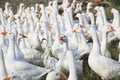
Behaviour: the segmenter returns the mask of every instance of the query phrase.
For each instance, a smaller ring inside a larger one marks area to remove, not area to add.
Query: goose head
[[[76,26],[75,24],[72,31],[73,33],[76,32],[81,32],[81,28],[84,28],[84,26],[80,24],[76,24]]]
[[[19,8],[21,10],[25,8],[25,7],[24,3],[20,3]]]
[[[66,76],[57,71],[53,71],[49,73],[48,74],[46,78],[46,80],[67,80],[67,78],[65,77]]]
[[[63,35],[59,37],[59,40],[63,42],[68,42],[68,37],[65,35]]]
[[[107,33],[117,31],[114,29],[115,28],[110,25],[106,25],[103,27],[103,31]]]
[[[15,41],[15,36],[13,32],[7,31],[3,31],[5,32],[0,33],[8,39],[13,40],[14,39]]]
[[[115,13],[119,13],[119,11],[117,9],[113,8],[110,10],[110,13],[114,14]]]
[[[5,8],[8,8],[12,5],[8,2],[5,3]]]

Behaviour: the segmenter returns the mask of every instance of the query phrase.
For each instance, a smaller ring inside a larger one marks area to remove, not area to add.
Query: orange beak
[[[78,31],[75,29],[72,30],[73,33]]]
[[[60,80],[67,80],[67,78],[64,74],[60,74]]]
[[[112,14],[113,12],[111,8],[109,12]]]
[[[10,77],[7,77],[3,80],[10,80]]]
[[[94,16],[97,17],[98,16],[97,11]]]
[[[88,30],[84,30],[86,31],[83,33],[88,34]]]
[[[15,22],[16,20],[16,18],[13,18],[12,21]]]
[[[27,38],[27,36],[23,35],[22,34],[22,38]]]
[[[82,25],[80,25],[80,28],[84,28],[84,26]]]
[[[59,40],[63,40],[63,36],[60,36]]]
[[[6,36],[8,32],[5,31],[1,33],[3,36]]]
[[[49,26],[49,29],[53,29],[53,27],[51,26]]]
[[[112,32],[116,31],[111,25],[110,28],[111,33]]]

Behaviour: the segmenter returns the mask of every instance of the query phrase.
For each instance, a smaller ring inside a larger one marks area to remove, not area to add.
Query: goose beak
[[[78,31],[75,29],[72,30],[73,34],[74,33]]]
[[[111,33],[112,32],[116,31],[111,25],[110,28]]]
[[[7,77],[2,80],[10,80],[10,77]]]
[[[13,18],[12,21],[15,22],[16,20],[16,18]]]
[[[80,25],[80,28],[84,28],[84,26],[82,25]]]
[[[98,16],[97,11],[94,16],[97,17]]]
[[[49,26],[50,31],[52,29],[54,28],[51,26]]]
[[[85,30],[84,32],[87,36],[89,34],[88,30]]]
[[[3,36],[6,36],[8,32],[5,31],[1,33]]]
[[[113,9],[110,9],[110,11],[109,11],[112,15],[113,13]]]
[[[67,80],[67,78],[64,74],[60,74],[60,80]]]
[[[63,36],[60,36],[59,40],[63,40]]]
[[[27,38],[27,36],[23,35],[22,34],[22,38]]]

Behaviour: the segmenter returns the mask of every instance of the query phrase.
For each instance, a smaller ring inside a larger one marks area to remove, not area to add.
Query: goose
[[[17,12],[18,15],[21,16],[22,16],[23,11],[25,7],[25,4],[24,3],[20,3],[19,8]]]
[[[8,78],[8,76],[5,63],[4,54],[2,49],[0,49],[0,62],[1,66],[0,73],[0,79],[3,80],[20,80],[20,77],[16,75],[14,76],[9,76]]]
[[[109,23],[106,18],[105,10],[103,6],[100,6],[99,9],[101,10],[102,16],[103,14],[104,25]]]
[[[87,53],[90,53],[92,45],[92,44],[87,43],[85,35],[83,32],[83,30],[81,26],[79,28],[79,24],[75,24],[77,25],[75,27],[74,25],[73,32],[78,34],[78,37],[80,37],[78,50],[79,52],[77,56],[79,58],[83,55]]]
[[[43,4],[40,5],[41,11],[40,11],[42,15],[40,18],[40,22],[41,26],[40,24],[41,28],[41,35],[44,35],[41,37],[47,38],[47,35],[46,35],[48,31],[49,23],[48,19],[46,15],[45,8]]]
[[[7,16],[5,17],[9,16],[9,9],[11,5],[9,2],[6,2],[5,5],[4,16]]]
[[[65,29],[63,18],[63,16],[62,16],[64,12],[64,10],[62,9],[60,9],[58,10],[59,14],[57,18],[58,18],[58,21],[60,29],[60,34],[64,34],[66,30]]]
[[[102,39],[100,43],[101,43],[101,51],[102,55],[106,56],[107,57],[111,58],[111,54],[108,48],[108,41],[109,37],[108,39],[108,33],[111,32],[115,31],[115,29],[109,25],[105,25],[103,28],[102,35]]]
[[[58,59],[55,58],[50,55],[51,51],[50,53],[50,49],[47,43],[47,40],[45,39],[43,39],[41,43],[43,46],[44,44],[44,51],[45,49],[43,56],[43,63],[45,67],[46,68],[55,70],[56,68],[56,64],[57,66]]]
[[[88,59],[88,63],[90,67],[94,72],[100,76],[101,76],[102,79],[110,79],[115,77],[120,76],[120,63],[110,58],[108,58],[104,56],[101,54],[100,45],[98,38],[98,37],[95,30],[92,28],[91,27],[90,31],[93,41],[93,47],[91,51]]]
[[[114,17],[113,20],[112,25],[116,30],[120,30],[120,21],[119,16],[120,18],[119,11],[117,9],[113,8],[110,10],[111,14],[112,12]]]
[[[9,44],[9,45],[7,53],[5,57],[5,65],[10,67],[6,67],[6,69],[9,77],[10,76],[18,74],[21,78],[23,76],[24,77],[25,76],[26,78],[28,74],[28,77],[32,77],[37,76],[45,72],[49,72],[50,70],[45,68],[39,67],[31,64],[25,61],[21,60],[17,60],[15,56],[15,35],[11,32],[5,32],[1,33],[5,36],[6,36],[7,40],[8,38]],[[9,66],[10,65],[12,66]]]
[[[68,45],[68,41],[67,36],[63,35],[65,36],[60,36],[60,39],[63,43],[63,51],[60,55],[58,63],[58,69],[61,70],[60,65],[61,65],[62,67],[61,63],[62,65],[62,62],[65,62],[66,64],[67,54],[69,54],[69,50],[71,55],[72,53],[73,58],[70,59],[73,59],[75,61],[74,65],[75,63],[75,67],[78,72],[78,74],[82,74],[82,65],[83,61],[81,60],[77,60],[74,58],[78,56],[75,56],[75,51],[70,49]],[[67,69],[67,66],[68,65],[63,64],[63,68],[64,66],[66,69],[66,71],[69,67]],[[62,59],[65,58],[65,60]],[[68,53],[67,52],[68,50]],[[66,66],[66,67],[65,67],[65,66]]]
[[[47,80],[67,80],[67,78],[65,77],[66,76],[57,71],[52,71],[48,73],[46,79]]]
[[[116,38],[120,39],[120,35],[119,37],[120,31],[120,21],[119,16],[120,18],[119,11],[117,9],[113,8],[109,11],[112,13],[113,13],[114,19],[113,17],[113,21],[111,25],[112,27],[113,25],[113,29],[114,27],[116,31],[114,33],[115,38]],[[114,38],[113,37],[113,39],[114,39]]]
[[[39,51],[35,49],[27,48],[25,42],[24,38],[26,38],[26,36],[22,34],[20,34],[18,38],[18,44],[20,49],[24,55],[24,59],[28,62],[38,65],[40,65],[41,61],[41,57],[42,55]]]
[[[97,26],[95,25],[95,21],[94,16],[92,12],[89,12],[88,16],[89,16],[91,24],[90,27],[92,26],[93,27],[97,30]]]
[[[76,4],[76,9],[75,7],[74,13],[77,13],[82,12],[82,7],[83,3],[81,2]]]
[[[30,8],[28,8],[27,12],[26,10],[27,14],[26,12],[27,15],[29,26],[28,34],[26,40],[25,38],[26,46],[29,48],[33,48],[33,44],[35,43],[32,43],[33,39],[33,34],[35,29],[34,25],[33,18],[30,12]]]
[[[98,28],[98,31],[102,31],[103,25],[104,27],[104,21],[103,16],[99,8],[99,6],[97,6],[93,9],[97,10],[97,13],[95,14],[96,18],[96,24]]]

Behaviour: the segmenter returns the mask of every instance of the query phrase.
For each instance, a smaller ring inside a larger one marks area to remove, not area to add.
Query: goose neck
[[[120,20],[119,16],[120,18],[119,12],[115,13],[114,14],[113,22],[114,26],[115,26],[119,27],[120,25]]]
[[[14,39],[9,39],[9,43],[8,52],[6,58],[7,56],[8,60],[12,61],[12,62],[16,60],[15,51],[15,39],[13,38]]]
[[[93,53],[91,54],[99,54],[100,52],[100,46],[97,34],[94,30],[94,33],[93,31],[91,35],[92,37],[93,43],[93,47],[91,52]]]
[[[63,44],[64,48],[64,51],[67,51],[68,49],[68,42],[64,42]]]

